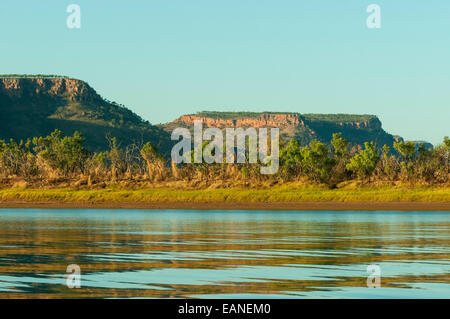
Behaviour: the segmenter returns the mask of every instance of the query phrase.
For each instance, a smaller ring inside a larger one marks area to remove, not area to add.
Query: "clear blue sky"
[[[61,74],[85,80],[106,98],[122,103],[152,123],[171,121],[182,114],[205,110],[232,111],[288,111],[304,113],[365,113],[379,115],[387,132],[411,139],[424,139],[438,144],[450,131],[450,0],[415,1],[411,0],[307,0],[160,0],[156,1],[56,0],[0,0],[0,72]],[[66,6],[72,3],[80,4],[82,11],[82,25],[80,31],[66,28]],[[366,28],[367,6],[373,3],[381,5],[382,29]]]

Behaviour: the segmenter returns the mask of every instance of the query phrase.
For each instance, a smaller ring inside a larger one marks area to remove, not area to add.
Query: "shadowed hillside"
[[[71,135],[76,131],[81,132],[86,139],[87,148],[93,151],[100,151],[108,148],[108,142],[107,137],[116,137],[119,143],[124,146],[134,143],[141,144],[149,141],[158,146],[164,154],[170,149],[170,137],[166,132],[144,120],[130,110],[116,103],[105,100],[92,88],[84,81],[58,76],[33,76],[5,75],[0,77],[0,139],[25,139],[36,136],[46,136],[56,129],[63,131],[67,135]]]

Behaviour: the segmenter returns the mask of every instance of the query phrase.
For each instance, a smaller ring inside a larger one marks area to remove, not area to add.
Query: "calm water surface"
[[[450,298],[450,214],[445,212],[368,212],[196,211],[81,210],[0,209],[0,298],[110,298],[114,297],[147,298]],[[81,289],[69,289],[66,285],[66,270],[69,263],[81,266]],[[381,288],[367,288],[367,266],[373,264],[381,266]]]

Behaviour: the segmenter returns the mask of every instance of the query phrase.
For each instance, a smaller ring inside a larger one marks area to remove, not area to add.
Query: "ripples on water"
[[[0,298],[88,298],[92,297],[205,298],[450,298],[450,214],[443,212],[366,212],[200,211],[77,210],[42,210],[2,209],[0,213]],[[66,269],[69,264],[79,264],[82,273],[80,289],[68,289],[65,284]],[[379,265],[382,271],[381,288],[366,288],[367,266],[371,264]]]

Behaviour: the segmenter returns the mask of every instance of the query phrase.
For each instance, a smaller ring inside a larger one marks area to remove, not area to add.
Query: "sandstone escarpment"
[[[175,121],[175,123],[181,123],[189,125],[194,123],[194,121],[202,121],[205,127],[215,127],[219,128],[236,127],[253,127],[257,128],[264,127],[276,127],[299,126],[304,126],[303,120],[299,114],[293,113],[275,114],[277,113],[263,113],[257,117],[244,117],[232,119],[214,118],[198,115],[184,115]]]
[[[333,120],[333,115],[329,115],[331,119],[323,120],[311,119],[308,115],[302,115],[298,113],[281,113],[263,112],[256,116],[238,116],[230,118],[222,118],[218,116],[212,116],[202,115],[204,113],[184,115],[174,121],[173,123],[192,125],[194,121],[202,121],[205,127],[216,127],[220,128],[233,127],[253,127],[257,128],[262,127],[272,127],[285,128],[291,126],[300,126],[304,127],[309,124],[328,126],[334,126],[338,128],[365,129],[377,130],[382,128],[381,120],[374,116],[367,119],[342,121],[343,120]],[[214,114],[218,114],[216,111]]]
[[[170,133],[175,127],[180,126],[187,127],[192,129],[194,121],[202,121],[204,127],[216,127],[221,129],[242,127],[243,128],[251,127],[258,128],[279,128],[282,136],[286,139],[295,138],[299,140],[302,144],[306,144],[315,139],[329,143],[334,133],[340,133],[353,144],[362,144],[367,141],[374,141],[377,145],[382,146],[385,144],[392,145],[395,140],[393,136],[385,132],[382,128],[382,124],[378,117],[371,115],[326,114],[309,114],[274,112],[263,112],[259,113],[243,112],[202,112],[195,114],[184,115],[172,122],[161,125]]]
[[[63,97],[63,96],[73,102],[99,102],[103,99],[85,82],[80,80],[67,78],[2,78],[0,81],[0,93],[11,99],[24,99],[50,97]]]

